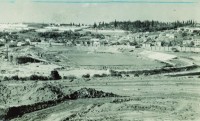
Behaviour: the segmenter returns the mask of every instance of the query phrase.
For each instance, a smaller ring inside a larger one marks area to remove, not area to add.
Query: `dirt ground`
[[[100,78],[92,79],[89,81],[78,79],[71,83],[69,80],[62,80],[54,82],[50,81],[46,82],[38,81],[37,83],[32,81],[22,82],[4,82],[2,85],[6,86],[9,89],[13,91],[13,85],[18,90],[17,94],[24,98],[29,99],[22,99],[21,97],[19,103],[15,102],[15,95],[10,97],[16,104],[30,104],[39,101],[43,100],[56,99],[57,94],[50,90],[52,87],[59,88],[60,93],[64,95],[79,89],[83,87],[89,88],[93,88],[97,90],[101,90],[105,92],[111,92],[118,95],[125,96],[125,97],[96,98],[90,98],[74,100],[65,101],[55,106],[45,109],[26,114],[21,117],[13,119],[12,121],[49,121],[56,120],[54,121],[71,120],[95,120],[99,121],[103,120],[144,121],[180,121],[185,120],[189,121],[193,120],[197,121],[200,120],[200,86],[199,77],[188,78],[184,77],[171,78],[167,77],[162,78],[155,76],[151,76],[149,77],[143,77],[111,78]],[[37,97],[41,98],[41,93],[45,93],[44,99],[34,100],[38,98]],[[26,87],[29,91],[25,93],[23,89]],[[37,90],[44,87],[44,90]],[[31,96],[33,99],[27,98]],[[6,105],[10,105],[8,101]],[[30,88],[34,86],[37,88]]]
[[[162,62],[155,56],[148,57],[153,53],[149,52],[144,56],[139,53],[143,50],[131,50],[121,51],[114,53],[111,47],[112,51],[98,52],[90,48],[78,48],[44,47],[45,53],[42,58],[52,63],[29,63],[21,65],[6,64],[9,66],[2,66],[3,70],[7,70],[0,75],[16,75],[15,71],[12,71],[15,69],[18,75],[25,73],[25,74],[30,75],[34,73],[49,75],[50,71],[59,67],[58,71],[62,77],[68,75],[68,76],[72,75],[77,77],[72,79],[50,80],[40,81],[42,80],[23,80],[1,80],[0,87],[0,120],[4,118],[13,107],[27,106],[28,113],[11,118],[8,120],[17,121],[185,121],[200,121],[200,75],[184,76],[180,76],[172,77],[165,73],[165,74],[146,75],[122,74],[119,76],[110,76],[107,69],[120,70],[129,70],[147,69],[151,71],[150,69],[164,68],[167,63],[173,63],[175,67],[184,66],[188,66],[198,64],[199,61],[196,54],[167,53],[169,54],[155,53],[160,55],[167,56],[175,55],[177,59],[166,59]],[[83,79],[82,75],[87,74],[93,75],[98,73],[99,74],[108,74],[103,77],[95,77],[91,76]],[[41,105],[40,109],[28,108],[35,105],[36,105]],[[51,106],[48,101],[57,102]],[[86,90],[95,90],[95,92],[89,92]],[[77,98],[71,98],[75,93]],[[107,96],[111,94],[118,96]],[[82,93],[83,96],[77,96]],[[2,59],[0,62],[5,63]],[[41,108],[44,104],[46,107]],[[195,68],[197,72],[199,68]],[[23,109],[18,110],[23,112]],[[118,51],[120,49],[114,49]]]

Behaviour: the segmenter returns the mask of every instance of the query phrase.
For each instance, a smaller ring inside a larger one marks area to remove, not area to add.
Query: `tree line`
[[[137,32],[143,32],[150,31],[148,32],[159,31],[173,29],[175,29],[179,27],[190,26],[195,26],[196,22],[194,20],[182,21],[166,22],[161,22],[152,20],[152,21],[147,20],[145,21],[135,20],[137,21],[118,21],[117,20],[107,23],[103,22],[95,23],[93,24],[93,28],[106,29],[120,29],[128,31]]]

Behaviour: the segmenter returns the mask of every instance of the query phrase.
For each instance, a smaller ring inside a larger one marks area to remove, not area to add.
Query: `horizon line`
[[[89,24],[90,25],[91,24],[97,23],[99,22],[87,23],[82,22],[84,23],[78,22],[27,22],[23,21],[25,22],[10,22],[4,23],[6,22],[0,22],[0,24],[34,24],[32,23],[37,24],[72,24],[70,23],[79,24],[87,24],[85,25]],[[139,21],[143,22],[148,21],[154,21],[166,23],[171,23],[179,21],[181,22],[184,21],[188,21],[193,20],[196,24],[200,24],[200,22],[196,21],[192,19],[187,19],[189,20],[181,20],[167,21],[153,20],[139,20]],[[116,20],[119,22],[127,22],[128,21],[133,22],[138,21],[138,20],[134,20],[132,21],[128,20],[120,21]],[[106,22],[104,23],[110,23],[115,21],[114,19],[113,21]],[[105,21],[98,21],[100,22],[104,22]]]
[[[88,0],[82,1],[78,0],[80,1],[76,1],[68,0],[70,1],[58,0],[59,1],[51,0],[52,1],[48,0],[32,0],[32,2],[39,3],[58,3],[73,4],[82,4],[86,3],[97,4],[102,4],[106,3],[107,4],[122,3],[134,3],[132,4],[136,3],[149,4],[189,4],[198,3],[195,1],[166,1],[168,0],[164,1],[156,1],[154,0],[150,1],[144,0],[143,1],[135,0],[137,1],[133,0],[105,0],[101,1],[97,0]]]
[[[159,0],[29,0],[29,2],[38,3],[56,3],[73,4],[82,4],[86,3],[87,5],[87,3],[96,4],[108,4],[123,3],[138,4],[136,3],[145,4],[191,4],[198,3],[198,1],[196,0],[186,0],[182,1],[176,0],[177,1],[168,0],[163,0],[165,1]],[[0,0],[0,2],[3,2],[14,3],[18,0]]]

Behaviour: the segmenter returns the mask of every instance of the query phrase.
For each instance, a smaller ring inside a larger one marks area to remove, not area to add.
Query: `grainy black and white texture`
[[[163,1],[159,0],[148,0],[144,1],[126,0],[92,0],[88,1],[84,0],[62,0],[58,1],[52,0],[0,0],[0,10],[0,121],[111,121],[200,121],[200,115],[200,45],[199,2],[196,0],[184,0],[180,1],[168,0]]]

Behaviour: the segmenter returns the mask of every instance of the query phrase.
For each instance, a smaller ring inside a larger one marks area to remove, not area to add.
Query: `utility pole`
[[[50,42],[52,42],[50,38],[49,43],[49,47],[52,47],[52,43]]]
[[[9,54],[8,49],[9,48],[8,41],[8,36],[5,37],[6,43],[5,47],[6,49],[6,55],[5,60],[6,58],[8,62],[9,56],[8,58]]]

